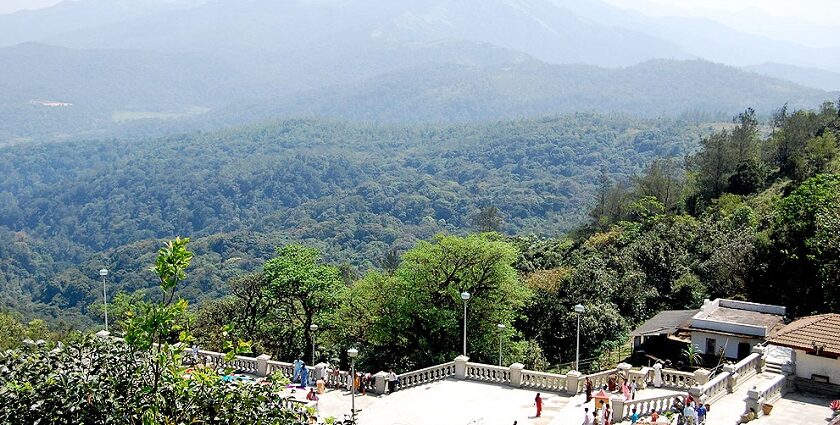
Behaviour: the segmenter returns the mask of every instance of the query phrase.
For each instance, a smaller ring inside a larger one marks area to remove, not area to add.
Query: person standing
[[[609,404],[606,404],[604,408],[604,415],[603,422],[602,420],[603,425],[611,425],[612,419],[612,412],[611,408]]]
[[[705,423],[705,419],[707,414],[707,408],[702,404],[699,405],[696,410],[697,416],[697,421],[698,425],[703,424]]]
[[[659,414],[654,408],[651,412],[651,421],[653,422],[657,422],[659,417]]]
[[[636,424],[640,418],[640,417],[636,409],[634,407],[630,416],[631,424]]]
[[[589,377],[586,377],[585,382],[586,402],[587,403],[592,400],[593,383],[592,382]]]
[[[539,393],[538,392],[535,398],[536,413],[536,417],[541,417],[541,413],[543,405],[543,401]]]
[[[582,424],[583,425],[592,425],[592,418],[589,413],[589,409],[585,407],[584,412],[584,420]]]
[[[696,419],[697,415],[695,410],[693,407],[693,403],[686,405],[683,411],[683,417],[684,415],[686,425],[696,425]]]
[[[392,393],[396,391],[397,384],[398,382],[398,378],[393,369],[392,368],[389,372],[388,379],[389,393]]]
[[[634,379],[630,385],[630,389],[631,397],[632,400],[635,400],[635,398],[637,390],[637,386],[636,379]]]

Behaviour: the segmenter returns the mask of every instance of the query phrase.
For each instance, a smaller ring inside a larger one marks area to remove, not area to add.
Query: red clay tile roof
[[[768,340],[772,344],[801,349],[812,352],[819,347],[821,353],[840,356],[840,314],[825,314],[802,318],[787,325],[776,333],[775,337]]]

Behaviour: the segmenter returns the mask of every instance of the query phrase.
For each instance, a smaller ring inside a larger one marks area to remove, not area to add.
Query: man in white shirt
[[[585,407],[584,420],[582,425],[592,425],[592,415],[590,415],[589,410],[590,409],[586,408]]]
[[[690,403],[692,404],[687,405],[683,411],[683,414],[687,425],[696,425],[696,420],[697,416],[696,412],[694,408],[694,403]]]

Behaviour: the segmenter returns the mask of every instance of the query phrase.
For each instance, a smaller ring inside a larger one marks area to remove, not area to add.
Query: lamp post
[[[497,328],[499,335],[499,365],[501,368],[502,364],[502,335],[506,326],[503,324],[497,324]]]
[[[319,329],[318,325],[312,323],[309,327],[311,333],[312,357],[311,359],[312,361],[311,365],[314,367],[315,363],[315,332]]]
[[[351,361],[351,374],[350,378],[351,394],[351,417],[354,423],[356,419],[355,410],[355,359],[358,355],[358,350],[353,348],[347,350],[347,354]]]
[[[102,277],[103,287],[103,301],[105,310],[104,314],[105,322],[105,331],[108,332],[108,316],[107,301],[106,282],[108,273],[108,269],[104,268],[99,271],[100,276]]]
[[[463,292],[459,295],[463,301],[464,305],[463,322],[463,355],[466,356],[467,354],[467,303],[471,296],[469,292]]]
[[[580,344],[580,316],[585,312],[585,308],[582,304],[578,304],[574,306],[574,310],[577,316],[577,328],[576,349],[576,353],[575,370],[579,371]]]

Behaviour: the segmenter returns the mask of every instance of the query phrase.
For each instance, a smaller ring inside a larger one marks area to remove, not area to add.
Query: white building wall
[[[803,350],[796,350],[796,375],[801,378],[810,379],[815,374],[829,377],[829,383],[840,385],[840,360],[816,356],[810,354],[806,354]]]
[[[693,345],[695,345],[699,352],[703,354],[718,354],[716,353],[706,353],[706,342],[707,338],[715,339],[716,343],[716,350],[720,350],[721,348],[725,348],[725,356],[728,358],[738,358],[738,347],[739,343],[750,343],[750,351],[757,344],[763,341],[763,339],[745,338],[741,338],[733,336],[728,336],[692,330],[691,334],[691,340]]]

